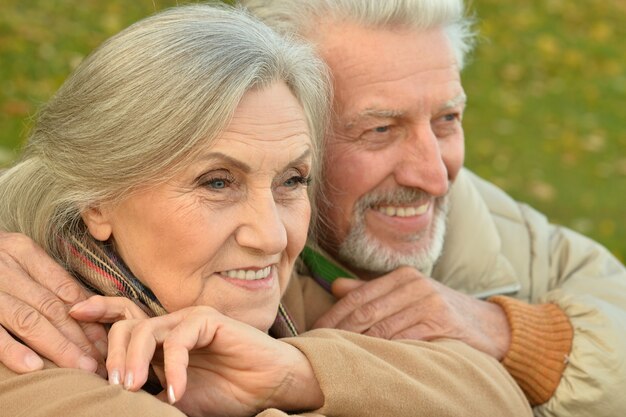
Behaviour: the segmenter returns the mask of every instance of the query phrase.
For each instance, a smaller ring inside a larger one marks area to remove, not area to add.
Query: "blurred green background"
[[[464,121],[467,145],[467,166],[502,187],[516,198],[529,203],[548,215],[551,220],[579,231],[601,242],[623,261],[626,257],[626,34],[626,0],[525,0],[473,0],[470,6],[477,16],[477,24],[481,37],[476,51],[462,77],[469,101]],[[52,95],[68,74],[88,52],[109,36],[136,20],[153,12],[182,2],[171,0],[3,0],[0,4],[0,165],[9,165],[26,136],[36,109]]]

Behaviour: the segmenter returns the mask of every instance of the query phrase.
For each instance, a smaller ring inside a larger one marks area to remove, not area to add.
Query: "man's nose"
[[[240,246],[251,249],[266,254],[274,254],[282,252],[285,248],[287,244],[287,235],[285,226],[273,196],[271,190],[265,190],[262,194],[249,199],[238,213],[241,223],[236,231],[235,239]]]
[[[441,196],[447,194],[449,185],[448,170],[444,161],[439,140],[431,129],[430,124],[415,127],[404,140],[399,148],[399,153],[394,171],[395,180],[400,185],[419,189],[433,196]]]

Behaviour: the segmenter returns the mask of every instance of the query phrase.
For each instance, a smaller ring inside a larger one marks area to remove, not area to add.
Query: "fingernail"
[[[109,383],[112,385],[119,385],[120,383],[120,373],[118,369],[114,369],[109,375]]]
[[[97,362],[92,358],[88,356],[82,356],[78,362],[78,368],[92,373],[96,371],[98,366]]]
[[[132,387],[134,380],[134,376],[132,372],[133,371],[128,371],[126,374],[124,382],[124,388],[127,390]]]
[[[176,402],[176,400],[173,387],[172,385],[168,385],[167,394],[169,403],[172,405]]]
[[[24,358],[24,363],[26,366],[28,370],[37,370],[43,368],[44,363],[43,363],[42,359],[35,354],[31,353],[28,353]]]

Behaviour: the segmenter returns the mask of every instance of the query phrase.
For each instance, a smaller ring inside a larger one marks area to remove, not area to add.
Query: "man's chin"
[[[416,241],[395,241],[391,242],[370,237],[366,239],[347,241],[339,247],[339,256],[340,260],[355,269],[378,275],[390,272],[402,266],[414,267],[424,273],[430,273],[433,265],[439,255],[439,251],[431,247],[429,239],[420,239]]]
[[[445,211],[436,217],[430,229],[421,233],[405,234],[386,234],[382,236],[372,235],[366,227],[357,227],[350,231],[343,243],[339,247],[338,258],[348,266],[361,271],[367,271],[379,275],[392,271],[402,266],[414,267],[426,275],[430,274],[443,249],[446,226],[446,217]]]
[[[401,205],[402,195],[395,200],[393,196],[360,199],[355,210],[350,229],[336,252],[339,259],[354,270],[371,272],[380,275],[391,271],[403,266],[413,267],[428,275],[442,252],[446,229],[448,206],[448,196],[436,198],[434,206],[430,206],[431,212],[418,216],[403,218],[394,218],[386,213],[372,211],[371,207],[378,201],[395,201]],[[414,197],[412,201],[418,201],[416,196],[407,196]]]

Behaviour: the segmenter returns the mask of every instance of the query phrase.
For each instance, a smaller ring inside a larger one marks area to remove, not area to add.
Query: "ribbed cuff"
[[[487,300],[501,306],[505,312],[511,329],[511,343],[502,363],[516,381],[527,397],[531,405],[543,404],[551,398],[559,383],[567,363],[573,340],[573,330],[568,318],[562,310],[555,304],[547,304],[533,305],[506,296],[494,296]]]

